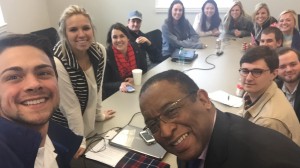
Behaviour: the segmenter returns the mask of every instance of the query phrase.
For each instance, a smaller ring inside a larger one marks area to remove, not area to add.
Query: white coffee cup
[[[141,85],[142,73],[142,69],[133,69],[132,72],[134,81],[134,85]]]

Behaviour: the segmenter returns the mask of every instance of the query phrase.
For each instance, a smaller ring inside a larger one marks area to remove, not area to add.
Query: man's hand
[[[84,151],[85,153],[85,148],[80,147],[76,153],[73,158],[76,159],[78,159],[82,154],[83,156]]]
[[[149,47],[151,44],[150,40],[149,40],[145,37],[141,36],[136,39],[136,43],[140,44],[147,43]]]

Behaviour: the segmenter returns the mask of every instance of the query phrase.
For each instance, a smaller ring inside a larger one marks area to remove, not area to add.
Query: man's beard
[[[289,79],[283,78],[279,76],[279,78],[283,81],[287,83],[293,83],[297,82],[300,78],[300,73],[298,73],[296,77],[296,78]]]

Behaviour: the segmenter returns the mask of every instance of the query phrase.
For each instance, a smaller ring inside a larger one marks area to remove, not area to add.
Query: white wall
[[[20,33],[29,33],[29,32],[37,30],[51,26],[49,18],[48,6],[47,5],[47,0],[0,0],[0,4],[4,15],[5,22],[8,23],[8,27],[7,27],[9,32]]]
[[[109,28],[113,23],[118,22],[125,24],[127,24],[127,16],[128,12],[137,9],[143,13],[142,31],[146,32],[153,29],[160,28],[164,20],[167,16],[167,13],[156,13],[154,7],[155,0],[0,0],[5,20],[8,24],[8,30],[12,32],[21,33],[27,33],[39,29],[50,27],[58,28],[58,20],[63,10],[68,6],[72,4],[76,4],[86,8],[91,15],[97,30],[96,35],[97,41],[105,44],[107,32]],[[264,2],[268,4],[272,15],[276,18],[283,9],[293,9],[300,13],[299,3],[298,0],[289,0],[281,1],[267,0],[263,1],[255,0],[241,0],[247,13],[252,14],[255,5],[259,2]],[[186,16],[190,22],[193,22],[195,13],[187,13]]]

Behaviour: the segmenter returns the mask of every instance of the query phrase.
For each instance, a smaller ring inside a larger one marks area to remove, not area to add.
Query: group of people
[[[255,46],[259,45],[262,32],[264,29],[271,26],[278,27],[283,34],[283,39],[282,46],[291,47],[299,51],[300,51],[300,42],[298,26],[298,17],[295,11],[291,10],[286,10],[281,13],[278,20],[271,16],[269,9],[266,3],[258,3],[255,7],[252,17],[244,11],[242,3],[239,1],[234,1],[229,10],[225,15],[223,19],[220,17],[217,4],[214,0],[207,0],[203,5],[201,9],[201,13],[197,14],[194,21],[193,27],[185,17],[185,9],[183,3],[177,0],[178,1],[173,1],[169,8],[168,17],[163,24],[162,29],[163,44],[162,49],[162,57],[169,57],[176,48],[184,47],[188,48],[201,49],[206,47],[200,40],[201,36],[218,36],[228,34],[236,37],[240,37],[252,36],[252,41],[248,44],[251,46]]]
[[[235,2],[223,19],[220,18],[216,1],[207,0],[203,5],[201,14],[197,15],[193,27],[185,17],[185,10],[182,1],[174,0],[170,6],[167,18],[163,24],[162,31],[157,30],[147,33],[141,32],[142,14],[138,11],[129,12],[127,26],[120,23],[112,24],[107,34],[106,47],[95,41],[95,27],[89,14],[85,9],[76,5],[71,5],[64,10],[59,21],[59,41],[52,50],[47,40],[34,35],[9,35],[0,39],[0,156],[1,166],[8,167],[68,167],[71,159],[80,157],[86,150],[86,137],[92,133],[95,128],[95,121],[105,121],[115,116],[115,110],[101,108],[102,100],[118,91],[127,92],[126,86],[133,85],[132,70],[137,68],[147,72],[150,63],[158,63],[169,57],[176,48],[184,47],[198,49],[207,48],[200,40],[200,36],[220,36],[222,24],[225,32],[236,37],[253,36],[257,45],[268,45],[253,48],[246,52],[240,62],[240,74],[245,92],[245,105],[240,117],[218,111],[210,101],[205,91],[200,89],[190,78],[181,72],[172,70],[155,75],[143,85],[140,95],[140,106],[146,125],[157,141],[168,151],[178,156],[179,167],[195,167],[196,164],[207,167],[265,167],[275,165],[279,167],[299,167],[300,141],[300,113],[298,88],[300,69],[299,59],[300,39],[296,24],[295,12],[291,10],[284,11],[279,17],[278,28],[269,26],[277,20],[272,17],[266,4],[262,3],[258,4],[252,21],[244,11],[241,2]],[[255,124],[275,130],[280,133],[254,125]],[[288,46],[277,51],[275,47]],[[275,106],[279,101],[283,105],[279,107]]]
[[[2,37],[0,43],[2,63],[1,78],[3,82],[0,87],[2,92],[0,115],[0,130],[1,166],[8,167],[69,167],[70,159],[79,157],[86,151],[86,137],[95,130],[95,121],[103,121],[114,117],[115,111],[110,109],[102,110],[101,105],[103,96],[107,97],[119,90],[125,93],[127,85],[133,85],[132,70],[137,68],[142,69],[144,73],[147,72],[147,66],[146,52],[150,53],[152,62],[159,62],[159,58],[155,58],[160,49],[139,31],[131,31],[140,35],[133,39],[129,32],[129,27],[139,27],[142,19],[142,14],[137,18],[138,13],[130,14],[127,27],[120,23],[113,24],[107,35],[107,48],[95,41],[95,29],[91,17],[85,9],[76,5],[71,5],[65,9],[60,17],[58,33],[60,38],[53,49],[46,39],[32,34],[21,35],[13,34]],[[16,130],[22,133],[15,135]]]
[[[219,16],[214,16],[218,11],[216,4],[213,0],[208,0],[203,5],[201,14],[197,15],[192,29],[187,20],[179,17],[184,18],[184,8],[182,2],[174,0],[169,9],[169,16],[162,28],[163,40],[163,48],[172,44],[175,48],[188,41],[190,49],[199,42],[199,36],[220,36],[222,25],[225,33],[238,37],[252,36],[252,46],[247,50],[240,60],[240,67],[239,71],[242,85],[245,92],[243,96],[244,104],[242,109],[238,114],[225,113],[215,108],[211,102],[206,91],[198,88],[197,84],[184,73],[176,70],[169,70],[155,75],[146,81],[141,88],[139,99],[141,111],[144,117],[146,127],[153,135],[158,143],[164,147],[167,151],[177,156],[177,163],[179,168],[196,167],[222,168],[241,167],[300,167],[300,162],[297,157],[300,153],[300,91],[299,87],[300,77],[300,44],[298,40],[299,35],[296,14],[293,10],[287,10],[282,12],[277,20],[271,16],[268,8],[265,3],[256,4],[253,19],[244,12],[241,2],[235,2],[223,19],[223,25]],[[194,48],[205,48],[201,45]],[[196,36],[198,40],[191,41]],[[168,21],[172,16],[173,22]]]

